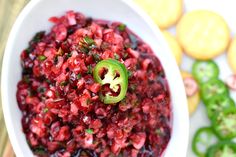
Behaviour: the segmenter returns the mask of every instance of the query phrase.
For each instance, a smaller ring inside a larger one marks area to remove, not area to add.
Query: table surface
[[[29,0],[0,0],[0,66],[2,63],[2,58],[5,46],[8,36],[10,30],[13,23],[14,23],[15,19],[20,11],[27,2]],[[5,127],[1,104],[0,105],[0,157],[14,157],[14,154],[11,147],[10,143],[8,139],[7,132]]]

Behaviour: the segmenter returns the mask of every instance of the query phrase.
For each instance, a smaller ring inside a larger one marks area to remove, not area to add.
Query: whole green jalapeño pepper
[[[127,91],[128,85],[128,72],[126,68],[123,64],[116,60],[112,59],[107,59],[101,61],[95,66],[93,74],[94,80],[103,86],[104,85],[109,85],[111,92],[108,92],[104,94],[101,91],[100,94],[100,100],[106,104],[113,104],[118,102],[122,100],[125,96]],[[118,91],[118,94],[112,95],[112,92],[113,92],[117,93]],[[103,77],[102,74],[105,70],[106,72]]]

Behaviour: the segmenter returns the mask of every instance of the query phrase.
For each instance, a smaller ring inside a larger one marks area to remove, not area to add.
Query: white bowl
[[[187,105],[184,88],[178,67],[161,33],[147,15],[129,0],[32,0],[24,9],[16,20],[9,37],[4,56],[2,70],[1,88],[3,109],[7,128],[9,136],[15,152],[18,157],[29,157],[33,156],[32,152],[27,144],[25,136],[22,131],[21,120],[22,113],[18,108],[16,97],[17,83],[21,77],[20,54],[23,49],[27,47],[28,42],[37,31],[44,30],[49,30],[52,24],[48,22],[48,17],[61,15],[68,10],[73,10],[81,12],[88,16],[101,19],[105,19],[113,21],[119,21],[124,23],[146,42],[150,45],[160,60],[164,68],[170,87],[173,111],[173,128],[171,138],[166,150],[163,155],[165,157],[182,157],[186,156],[188,136],[189,124]]]

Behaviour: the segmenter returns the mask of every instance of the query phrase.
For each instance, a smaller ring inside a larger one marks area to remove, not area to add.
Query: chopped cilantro
[[[83,38],[83,40],[87,45],[91,46],[95,44],[94,40],[91,38],[87,36]]]
[[[63,81],[60,83],[61,86],[65,86],[69,83],[67,81]]]
[[[46,79],[47,84],[48,83],[52,83],[51,82],[49,79]]]
[[[43,61],[47,59],[47,57],[43,55],[39,55],[41,56],[38,56],[38,59],[41,61]]]
[[[44,147],[43,146],[39,146],[39,147],[33,149],[33,151],[36,155],[40,155],[43,156],[47,154],[47,153]]]
[[[43,37],[45,33],[45,31],[41,31],[37,33],[36,34],[33,38],[32,41],[35,42],[39,42]]]
[[[125,32],[126,26],[125,24],[121,24],[118,26],[118,30],[123,32],[124,30]]]
[[[81,77],[81,74],[78,74],[77,77],[78,81]]]
[[[128,54],[129,53],[124,53],[124,58],[127,58]]]
[[[93,134],[93,130],[91,129],[86,129],[86,131],[85,129],[86,133],[91,134]]]
[[[29,75],[24,75],[23,77],[23,81],[28,84],[29,82],[30,84],[30,80]]]
[[[87,74],[92,74],[93,71],[91,70],[93,70],[91,65],[90,65],[86,68],[88,68]]]
[[[67,54],[67,58],[69,58],[73,55],[70,53],[69,53]]]
[[[60,94],[57,90],[56,92],[56,96],[59,97],[60,95]]]
[[[155,132],[157,135],[163,136],[163,133],[161,129],[156,129]]]
[[[84,45],[83,44],[80,48],[80,51],[87,54],[89,52],[89,48]]]
[[[46,88],[42,87],[38,87],[37,90],[39,93],[44,93],[46,90]]]
[[[131,84],[130,87],[131,90],[134,91],[136,90],[137,86],[135,84]]]
[[[96,62],[99,61],[100,61],[100,57],[99,54],[95,53],[92,54],[92,55],[94,59]]]
[[[33,50],[32,46],[30,46],[26,49],[25,50],[27,54],[30,54]]]
[[[128,70],[128,77],[131,77],[132,76],[132,72]]]
[[[114,56],[116,60],[119,60],[120,58],[120,56],[116,53],[114,53]]]
[[[96,47],[95,45],[95,41],[91,38],[87,36],[86,37],[85,36],[81,42],[80,40],[79,46],[79,50],[82,52],[87,54],[87,52],[88,54],[90,50]]]
[[[45,113],[47,113],[49,109],[48,108],[44,108],[43,111]]]

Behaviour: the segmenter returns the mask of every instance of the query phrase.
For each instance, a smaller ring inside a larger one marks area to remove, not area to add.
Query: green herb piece
[[[128,57],[128,53],[124,53],[124,58],[127,58]]]
[[[46,90],[46,88],[42,87],[38,87],[37,90],[39,93],[44,93]]]
[[[157,135],[163,136],[163,131],[160,129],[156,129],[155,132]]]
[[[23,77],[23,81],[28,84],[29,82],[30,84],[30,79],[28,75],[24,75]]]
[[[130,87],[131,90],[134,91],[136,90],[137,86],[135,84],[131,84]]]
[[[83,38],[83,40],[86,44],[90,46],[95,45],[95,43],[93,39],[87,36]]]
[[[42,146],[40,146],[38,147],[33,150],[34,154],[43,156],[47,154],[47,153],[44,147]]]
[[[89,54],[89,48],[84,45],[83,44],[80,48],[80,51],[87,54],[88,52]]]
[[[69,83],[67,81],[63,81],[60,83],[61,86],[65,86]]]
[[[57,93],[55,93],[58,98],[60,95],[58,91],[55,92]]]
[[[69,52],[66,56],[68,57],[66,58],[69,58],[73,55],[70,53]]]
[[[81,77],[81,74],[78,74],[77,77],[78,81]]]
[[[86,133],[91,134],[93,134],[93,130],[91,129],[86,129],[86,131],[85,129]]]
[[[114,53],[114,58],[117,60],[121,59],[120,58],[120,56],[116,53]]]
[[[43,37],[45,33],[45,31],[41,31],[37,33],[36,34],[33,38],[32,41],[35,42],[39,42]]]
[[[46,79],[46,82],[50,84],[52,82],[48,79]]]
[[[80,40],[79,47],[80,51],[84,53],[88,54],[91,49],[96,47],[95,44],[94,40],[91,38],[87,36],[86,37],[85,36],[81,42]]]
[[[47,59],[47,57],[43,55],[39,55],[41,56],[38,56],[38,59],[41,61],[43,61]]]
[[[133,73],[132,72],[128,70],[128,77],[130,78],[131,77]]]
[[[86,102],[87,105],[91,103],[91,99],[87,99]]]
[[[43,111],[43,113],[46,113],[50,110],[48,108],[44,108]]]
[[[118,30],[123,32],[124,30],[125,32],[126,26],[125,24],[121,24],[118,26]]]
[[[99,61],[100,61],[100,57],[99,54],[95,53],[92,54],[92,55],[94,59],[96,62]]]
[[[30,46],[26,49],[25,50],[27,54],[28,54],[32,52],[33,48]]]
[[[90,65],[86,68],[88,68],[87,74],[92,74],[93,70],[91,65]]]

